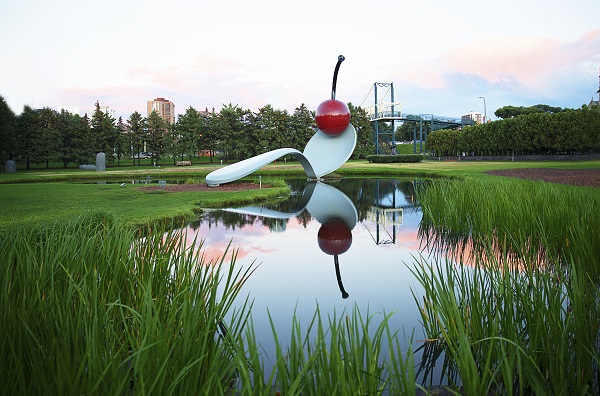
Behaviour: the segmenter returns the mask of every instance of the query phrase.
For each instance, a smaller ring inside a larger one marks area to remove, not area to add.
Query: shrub
[[[366,158],[371,163],[412,163],[421,162],[424,157],[422,154],[403,154],[399,155],[371,155]]]

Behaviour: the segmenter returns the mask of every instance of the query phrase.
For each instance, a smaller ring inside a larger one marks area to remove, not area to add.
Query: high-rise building
[[[476,124],[482,124],[484,121],[484,114],[483,114],[479,112],[470,112],[467,114],[462,116],[461,118],[463,122],[468,121],[472,121]]]
[[[171,124],[175,124],[175,104],[167,99],[159,97],[151,101],[147,101],[147,114],[149,116],[155,110],[162,119]]]

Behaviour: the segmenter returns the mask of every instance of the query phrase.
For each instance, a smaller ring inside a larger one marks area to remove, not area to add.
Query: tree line
[[[466,155],[470,156],[493,155],[526,155],[549,154],[573,154],[596,153],[600,152],[600,107],[596,106],[588,107],[584,105],[581,109],[561,109],[557,111],[534,111],[526,110],[516,115],[509,115],[507,119],[466,127],[460,130],[451,130],[447,129],[434,131],[428,135],[426,143],[427,150],[431,156],[445,156]],[[518,112],[519,108],[513,108]]]
[[[26,105],[20,115],[15,114],[0,95],[0,165],[9,160],[21,161],[29,169],[31,164],[45,164],[47,168],[52,163],[60,162],[64,167],[94,163],[97,152],[105,152],[107,164],[120,165],[125,161],[129,164],[140,165],[141,153],[149,153],[152,163],[157,165],[163,160],[175,164],[178,160],[191,159],[199,155],[207,155],[211,160],[238,161],[281,147],[291,147],[302,150],[316,131],[315,113],[302,104],[290,114],[287,110],[278,110],[267,104],[255,112],[230,104],[223,106],[220,111],[199,111],[190,106],[184,114],[180,114],[174,124],[167,123],[154,111],[146,117],[136,111],[125,120],[120,117],[116,120],[110,113],[102,111],[97,101],[92,116],[72,114],[64,110],[58,112],[50,108],[34,109]],[[365,110],[349,103],[352,122],[359,136],[353,158],[363,158],[373,153],[372,127]]]

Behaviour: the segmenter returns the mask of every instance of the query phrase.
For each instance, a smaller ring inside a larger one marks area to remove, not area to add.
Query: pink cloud
[[[468,74],[477,75],[492,83],[501,84],[508,82],[517,81],[525,86],[540,90],[544,90],[552,84],[552,79],[562,75],[572,73],[584,63],[595,60],[600,63],[600,30],[594,30],[576,40],[569,42],[554,39],[530,37],[512,37],[479,42],[458,48],[445,56],[442,62],[447,70]]]
[[[531,37],[507,37],[475,42],[451,49],[437,59],[427,59],[402,65],[399,72],[403,80],[411,82],[427,89],[444,89],[451,85],[455,75],[472,76],[471,79],[479,79],[486,83],[507,87],[520,87],[545,92],[555,89],[555,80],[572,78],[573,74],[580,74],[583,67],[588,72],[594,72],[600,63],[600,28],[589,32],[574,40],[568,41],[551,38]]]

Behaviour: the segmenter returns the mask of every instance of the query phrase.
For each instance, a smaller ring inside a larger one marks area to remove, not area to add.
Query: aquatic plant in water
[[[431,187],[419,195],[423,210],[423,221],[420,232],[427,242],[443,248],[447,254],[438,256],[430,263],[421,260],[414,265],[413,272],[425,289],[424,296],[415,295],[415,301],[421,309],[422,322],[431,343],[423,347],[429,354],[443,355],[445,371],[451,383],[462,386],[466,394],[484,394],[491,392],[502,394],[598,394],[600,390],[600,292],[597,259],[599,251],[599,197],[588,190],[538,183],[515,181],[492,183],[476,181],[453,181]],[[426,373],[430,362],[424,361],[421,366]]]

